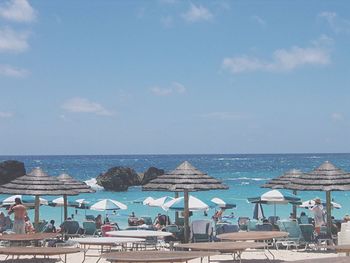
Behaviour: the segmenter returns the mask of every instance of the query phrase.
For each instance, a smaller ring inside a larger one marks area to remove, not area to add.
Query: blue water
[[[259,187],[267,180],[280,175],[284,172],[294,168],[309,171],[328,160],[344,170],[350,171],[350,154],[290,154],[262,155],[257,155],[128,155],[68,156],[0,156],[0,161],[11,159],[23,161],[28,172],[35,167],[41,167],[51,175],[56,176],[64,171],[79,180],[85,181],[96,177],[102,172],[113,166],[128,166],[133,168],[138,172],[144,172],[148,167],[153,166],[170,171],[186,159],[199,169],[221,180],[231,188],[225,191],[213,191],[192,193],[205,202],[214,197],[219,197],[230,203],[237,203],[237,208],[233,210],[236,216],[252,216],[253,205],[247,202],[246,198],[257,196],[269,190]],[[119,211],[117,215],[109,215],[110,219],[117,221],[122,227],[127,225],[127,215],[133,211],[138,215],[149,215],[153,217],[162,209],[150,208],[134,202],[141,201],[150,195],[155,198],[167,195],[173,195],[173,193],[153,192],[143,192],[140,187],[132,187],[126,192],[115,192],[99,191],[93,194],[83,194],[71,199],[84,198],[90,199],[92,203],[105,198],[115,199],[128,205],[128,210]],[[335,201],[341,204],[344,208],[332,212],[337,217],[341,217],[350,212],[350,206],[348,192],[338,192],[331,194]],[[61,209],[41,206],[41,217],[47,219],[54,219],[59,223],[61,219]],[[299,196],[304,200],[308,200],[317,196],[325,200],[325,193],[319,192],[300,192]],[[277,213],[282,217],[288,217],[291,210],[291,206],[286,205],[277,207]],[[82,220],[85,213],[97,215],[95,211],[79,211],[75,218]],[[273,206],[264,206],[265,215],[273,215]],[[194,218],[204,217],[203,213],[199,212],[194,214]],[[75,213],[74,209],[70,209],[69,214]],[[210,210],[209,217],[213,214],[215,210]],[[56,197],[45,197],[50,200]],[[0,194],[0,198],[7,197]],[[33,217],[32,210],[29,215]],[[174,214],[169,212],[170,217]]]

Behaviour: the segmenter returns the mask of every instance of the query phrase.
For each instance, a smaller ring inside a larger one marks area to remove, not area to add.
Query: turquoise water
[[[280,175],[284,172],[294,168],[309,171],[328,160],[344,170],[350,171],[350,154],[278,154],[274,155],[141,155],[85,156],[0,156],[0,161],[11,159],[19,160],[24,162],[28,171],[35,167],[41,167],[51,175],[56,176],[64,171],[77,179],[85,181],[94,178],[111,167],[120,165],[132,167],[138,172],[144,172],[150,165],[170,171],[186,159],[199,169],[214,177],[220,179],[231,188],[225,191],[215,191],[192,193],[205,202],[214,197],[219,197],[230,203],[237,203],[237,208],[232,210],[236,216],[252,216],[254,206],[246,201],[247,198],[259,195],[269,190],[259,187],[267,180]],[[143,215],[155,216],[161,209],[147,207],[134,202],[141,201],[150,195],[155,198],[167,195],[173,196],[173,193],[153,192],[143,192],[140,187],[132,187],[126,192],[116,192],[98,191],[93,194],[83,194],[71,199],[88,198],[92,203],[105,198],[115,199],[128,205],[128,210],[119,211],[117,215],[109,215],[110,219],[118,222],[120,226],[125,227],[127,223],[127,215],[134,211],[138,216]],[[332,212],[337,217],[341,217],[350,212],[350,206],[348,192],[335,192],[332,196],[336,202],[341,204],[344,208]],[[41,218],[54,219],[59,223],[61,219],[61,208],[56,208],[41,206]],[[325,193],[319,192],[300,192],[299,196],[304,200],[308,200],[317,196],[325,200]],[[291,206],[277,206],[277,213],[282,217],[288,217],[291,210]],[[77,219],[83,219],[85,213],[96,215],[100,212],[78,210]],[[265,215],[273,215],[273,206],[264,206]],[[199,212],[194,214],[194,218],[204,217],[203,213]],[[209,212],[209,217],[215,212],[212,208]],[[75,213],[74,209],[69,209],[70,214]],[[44,197],[51,200],[57,197]],[[29,215],[33,218],[32,210]],[[171,217],[174,213],[168,212]],[[8,197],[0,195],[0,198]]]

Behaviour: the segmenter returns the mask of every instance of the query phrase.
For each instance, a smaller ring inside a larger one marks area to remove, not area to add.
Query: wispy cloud
[[[331,114],[331,117],[332,121],[338,122],[343,121],[344,121],[344,117],[343,114],[336,112],[335,112]]]
[[[11,118],[15,115],[11,112],[1,112],[0,110],[0,118]]]
[[[68,100],[63,103],[62,108],[63,109],[69,112],[78,113],[90,113],[98,115],[110,116],[113,115],[113,112],[107,109],[99,103],[91,101],[85,98],[77,97],[76,98],[72,98]]]
[[[245,114],[233,112],[209,112],[211,113],[206,113],[201,115],[201,117],[206,119],[223,120],[228,121],[241,120],[246,118],[247,117]]]
[[[213,18],[213,15],[209,9],[201,5],[198,5],[198,6],[192,3],[191,3],[189,8],[186,12],[182,14],[182,16],[186,21],[191,22],[209,21],[210,20]]]
[[[0,64],[0,75],[6,76],[9,77],[18,77],[16,78],[25,77],[27,74],[28,76],[28,71],[24,69],[21,69],[10,66],[11,65]]]
[[[33,9],[27,0],[10,0],[0,5],[0,17],[4,18],[11,21],[18,22],[23,22],[27,23],[32,22],[36,20],[37,12],[37,11]]]
[[[266,25],[266,21],[262,18],[260,16],[254,15],[250,17],[252,18],[251,19],[258,24],[263,27],[267,26]]]
[[[9,52],[18,53],[26,51],[29,47],[29,45],[27,41],[29,36],[29,32],[17,32],[8,27],[2,27],[4,28],[0,28],[0,52]]]
[[[350,20],[348,20],[338,16],[339,15],[335,12],[325,11],[320,13],[319,12],[318,17],[321,19],[325,20],[333,31],[336,33],[342,33],[340,32],[350,33]]]
[[[259,71],[272,72],[276,72],[291,71],[303,66],[322,66],[330,64],[331,60],[329,48],[321,45],[322,39],[314,42],[312,46],[304,48],[296,46],[286,49],[279,49],[274,51],[270,60],[266,60],[252,56],[242,55],[241,56],[229,57],[224,58],[222,62],[222,68],[233,74],[237,74],[247,72]]]
[[[150,89],[150,90],[154,95],[159,96],[167,96],[175,94],[182,94],[186,92],[186,90],[185,86],[180,83],[176,82],[174,82],[168,87],[163,87],[155,86]]]

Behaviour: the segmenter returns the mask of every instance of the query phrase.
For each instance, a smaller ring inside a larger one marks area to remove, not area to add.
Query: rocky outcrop
[[[164,170],[163,169],[159,169],[155,167],[150,167],[143,175],[143,177],[141,183],[142,185],[146,184],[150,181],[154,179],[159,176],[164,174]]]
[[[8,161],[1,162],[0,165],[0,185],[8,183],[12,180],[18,177],[25,175],[26,173],[25,167],[23,162],[21,162],[13,160],[6,160]]]
[[[112,191],[127,191],[130,186],[140,185],[141,181],[141,179],[139,175],[131,168],[127,167],[117,166],[118,167],[113,167],[111,168],[105,173],[100,174],[96,179],[98,185],[102,186],[105,190]]]

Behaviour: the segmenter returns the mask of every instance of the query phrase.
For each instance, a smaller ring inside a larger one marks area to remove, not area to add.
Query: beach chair
[[[68,220],[62,223],[61,227],[66,237],[71,238],[76,237],[80,237],[80,229],[79,222],[75,221]]]
[[[247,231],[256,231],[256,227],[258,223],[258,221],[256,220],[249,220],[248,223],[247,227]]]
[[[192,222],[191,227],[191,236],[192,242],[207,242],[211,241],[212,237],[212,222],[208,220],[196,220]]]
[[[273,225],[269,223],[267,224],[257,224],[256,227],[256,231],[273,231]]]
[[[221,234],[228,233],[238,232],[240,229],[238,225],[236,225],[224,223],[225,224],[218,224],[216,225],[216,229],[215,234],[217,235]]]
[[[151,217],[146,216],[142,216],[141,218],[144,222],[145,225],[153,225],[153,222]]]
[[[309,217],[305,215],[301,216],[300,216],[298,220],[299,224],[309,224]]]
[[[238,220],[238,225],[240,229],[240,230],[245,231],[247,230],[248,226],[248,222],[250,221],[249,217],[239,217]]]
[[[84,221],[83,223],[83,227],[84,233],[82,233],[86,236],[97,236],[99,235],[99,231],[96,226],[96,223],[93,221]]]
[[[307,248],[311,248],[311,246],[309,245],[314,244],[314,246],[316,241],[315,239],[314,230],[314,226],[311,224],[300,224],[299,226],[301,230],[303,238],[303,240],[305,243],[305,251]]]
[[[283,231],[288,232],[288,237],[275,240],[275,245],[277,250],[279,247],[280,244],[288,250],[291,246],[297,248],[303,241],[303,236],[299,225],[296,221],[285,220],[281,221],[277,221],[278,226],[282,232]]]
[[[86,215],[85,218],[85,220],[90,221],[95,221],[95,216],[93,215]]]
[[[45,228],[48,223],[47,221],[43,220],[42,219],[36,227],[35,230],[36,233],[42,233],[45,229]]]
[[[268,222],[273,225],[277,223],[278,220],[280,220],[280,217],[278,216],[271,216],[268,218]]]

